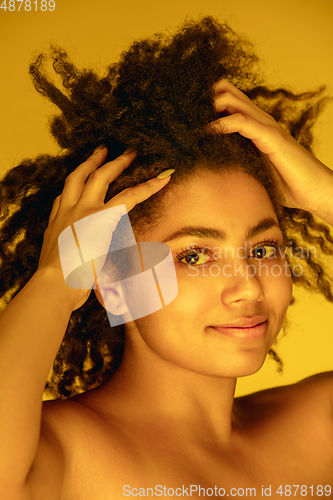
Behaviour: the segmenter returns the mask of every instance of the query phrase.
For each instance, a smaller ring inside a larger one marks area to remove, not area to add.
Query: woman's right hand
[[[59,253],[58,240],[60,234],[75,222],[94,214],[110,208],[125,205],[127,213],[136,205],[150,197],[165,186],[170,179],[170,175],[165,178],[155,178],[121,192],[105,204],[104,200],[110,183],[116,179],[132,162],[136,158],[136,153],[132,151],[124,153],[113,161],[101,166],[107,157],[107,148],[98,148],[91,156],[67,177],[62,194],[55,199],[49,219],[49,223],[44,235],[44,240],[39,261],[38,269],[52,269],[63,274]],[[108,214],[114,214],[114,211],[107,211],[104,217],[99,218],[102,222],[100,245],[100,255],[107,254],[108,249],[111,242],[112,234],[120,218],[108,222]],[[73,310],[81,306],[89,296],[92,288],[85,290],[67,287],[67,292],[73,296]],[[110,231],[105,231],[106,227]]]

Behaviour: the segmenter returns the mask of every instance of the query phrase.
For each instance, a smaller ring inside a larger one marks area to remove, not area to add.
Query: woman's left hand
[[[247,138],[251,139],[258,149],[267,156],[274,176],[280,188],[283,198],[282,203],[286,206],[303,209],[312,212],[333,226],[333,172],[304,148],[293,138],[275,121],[273,117],[259,108],[242,92],[227,80],[221,80],[214,85],[215,108],[217,112],[224,112],[228,115],[209,124],[208,128],[217,133],[232,133],[237,132]]]

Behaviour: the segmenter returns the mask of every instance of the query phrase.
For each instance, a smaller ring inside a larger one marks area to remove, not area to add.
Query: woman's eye
[[[207,249],[196,248],[194,249],[188,249],[184,251],[177,255],[178,260],[183,263],[187,265],[194,266],[201,265],[209,261],[215,260],[212,255]]]
[[[253,258],[261,259],[266,258],[275,258],[277,255],[277,248],[276,246],[268,245],[261,245],[253,250],[252,255]]]

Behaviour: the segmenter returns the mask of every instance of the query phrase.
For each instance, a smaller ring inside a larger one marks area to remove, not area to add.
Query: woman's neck
[[[127,338],[121,364],[115,374],[98,388],[91,392],[91,400],[105,418],[122,418],[127,421],[131,419],[135,420],[136,424],[140,421],[154,425],[165,425],[172,426],[181,433],[186,432],[188,438],[195,440],[200,436],[225,444],[230,443],[235,416],[233,412],[234,395],[236,383],[236,378],[212,377],[195,373],[161,358],[155,353],[142,341],[137,342]]]

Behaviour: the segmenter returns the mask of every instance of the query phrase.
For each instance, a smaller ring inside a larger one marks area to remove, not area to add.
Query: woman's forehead
[[[207,172],[203,175],[196,175],[185,183],[175,188],[169,199],[166,199],[165,210],[165,216],[174,216],[188,218],[193,216],[206,218],[211,217],[217,213],[227,216],[229,219],[233,219],[237,214],[241,214],[244,218],[247,214],[256,214],[263,211],[275,214],[274,207],[266,190],[254,177],[241,171],[234,171],[221,174]]]
[[[164,200],[162,215],[157,225],[149,232],[152,236],[159,234],[159,241],[166,241],[167,236],[185,228],[214,228],[211,234],[216,230],[216,239],[220,239],[221,233],[228,234],[237,232],[241,234],[246,233],[265,219],[270,220],[270,226],[273,227],[273,220],[278,227],[278,222],[273,204],[265,188],[253,177],[241,171],[235,171],[222,174],[207,172],[203,175],[196,175],[187,181],[180,184],[170,191]]]

